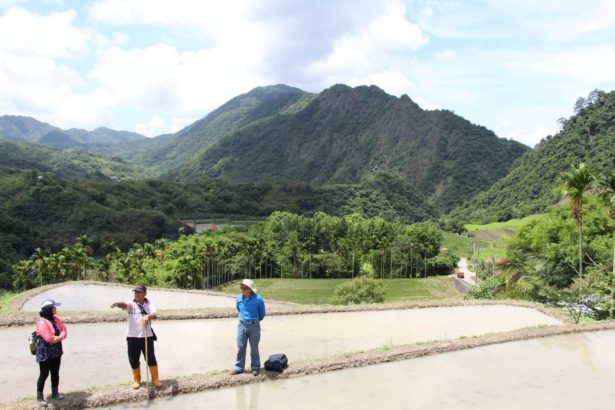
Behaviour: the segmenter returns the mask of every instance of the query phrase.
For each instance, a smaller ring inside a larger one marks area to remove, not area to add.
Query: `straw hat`
[[[255,289],[254,281],[250,279],[245,279],[240,283],[240,287],[242,285],[246,286],[252,290],[252,292],[256,293],[257,291],[256,287]]]

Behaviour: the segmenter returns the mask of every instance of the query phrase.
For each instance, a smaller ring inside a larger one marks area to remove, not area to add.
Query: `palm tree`
[[[609,172],[597,178],[598,184],[598,190],[601,197],[603,199],[606,201],[609,207],[609,214],[610,218],[615,220],[615,172]],[[615,276],[615,238],[614,236],[613,257],[613,261],[612,272]]]
[[[583,232],[583,218],[584,214],[583,205],[583,200],[585,192],[589,189],[594,178],[593,174],[590,169],[586,167],[583,162],[577,167],[572,166],[571,169],[563,174],[565,191],[571,199],[572,205],[572,212],[579,228],[579,276],[582,276],[583,272],[583,266],[582,262],[583,258],[583,250],[582,246]]]

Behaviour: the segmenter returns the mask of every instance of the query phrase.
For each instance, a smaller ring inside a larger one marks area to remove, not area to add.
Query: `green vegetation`
[[[469,256],[470,248],[470,241],[467,236],[457,234],[448,232],[443,232],[443,241],[442,245],[443,249],[448,249],[463,257],[464,256]]]
[[[2,313],[6,313],[10,311],[11,311],[11,303],[17,298],[21,295],[21,293],[17,293],[0,289],[0,314]]]
[[[385,290],[383,280],[374,279],[366,276],[360,276],[353,279],[349,282],[342,283],[335,288],[334,293],[334,299],[337,304],[342,304],[346,305],[355,304],[383,303],[385,299]]]
[[[334,292],[337,287],[344,283],[349,283],[349,279],[256,279],[255,283],[259,293],[267,300],[274,300],[305,304],[335,304]],[[384,279],[385,303],[410,303],[429,300],[458,298],[459,296],[448,277],[430,277],[426,279]],[[221,291],[233,295],[238,294],[238,282],[234,281],[225,284],[218,289]]]
[[[521,219],[514,219],[504,222],[494,222],[487,224],[469,224],[465,225],[468,237],[475,238],[477,257],[481,260],[492,263],[493,259],[502,259],[506,257],[507,249],[510,240],[526,225],[535,221],[543,219],[546,215],[540,214],[527,216]],[[472,251],[472,244],[469,243],[470,254]]]
[[[438,228],[429,222],[406,225],[387,221],[382,218],[366,218],[355,213],[342,218],[319,213],[310,218],[286,212],[275,212],[263,222],[247,226],[230,227],[220,231],[194,235],[183,235],[177,241],[157,240],[153,243],[135,244],[124,253],[113,241],[107,240],[101,246],[102,259],[93,260],[93,241],[85,235],[79,237],[78,242],[53,254],[38,248],[30,258],[13,265],[14,276],[13,285],[18,288],[28,288],[49,283],[90,278],[131,283],[141,282],[146,284],[184,288],[211,288],[240,277],[278,278],[329,278],[352,277],[367,270],[375,278],[399,278],[424,277],[452,273],[459,257],[447,250],[440,253],[442,236]]]
[[[0,272],[7,272],[11,264],[32,254],[37,247],[53,252],[73,243],[77,236],[84,234],[92,238],[93,255],[100,256],[104,242],[113,241],[123,252],[135,243],[151,242],[161,238],[175,239],[180,232],[190,233],[180,221],[197,217],[233,216],[240,219],[249,216],[264,218],[277,209],[310,215],[320,210],[339,217],[356,212],[369,217],[381,216],[391,220],[399,220],[407,223],[428,218],[429,214],[421,213],[421,206],[414,206],[411,195],[391,181],[374,177],[363,186],[332,186],[316,188],[303,184],[260,185],[248,184],[232,185],[223,181],[211,180],[188,185],[165,181],[142,181],[130,180],[119,182],[87,177],[72,179],[60,178],[51,173],[0,168],[0,226],[3,234],[0,238]],[[10,286],[0,276],[0,287]]]
[[[168,171],[169,178],[191,182],[202,176],[219,177],[236,182],[263,182],[306,181],[314,185],[345,184],[359,184],[372,174],[383,172],[404,182],[426,198],[431,206],[422,208],[423,214],[432,207],[437,212],[449,210],[490,186],[499,178],[504,176],[511,165],[527,148],[516,142],[499,139],[489,130],[472,124],[448,111],[424,111],[406,96],[396,98],[373,86],[352,88],[342,85],[336,85],[322,92],[297,109],[266,117],[262,116],[240,128],[235,128],[193,158],[182,158],[180,167]]]
[[[615,145],[612,138],[615,133],[615,91],[605,92],[595,90],[585,99],[575,106],[575,115],[568,119],[560,119],[561,130],[558,134],[544,138],[534,149],[526,152],[514,165],[506,176],[499,180],[488,189],[451,213],[450,218],[458,223],[502,221],[543,212],[551,205],[555,204],[561,197],[561,185],[564,179],[563,174],[573,164],[584,163],[596,173],[605,173],[611,171],[615,160]]]
[[[49,146],[57,148],[78,148],[83,149],[89,144],[97,144],[122,143],[135,140],[146,139],[144,136],[136,133],[124,131],[117,131],[102,127],[96,129],[92,131],[88,131],[81,129],[62,130],[49,124],[40,122],[33,118],[22,116],[0,116],[0,138],[5,138],[14,141],[25,141]]]
[[[614,257],[613,246],[615,239],[615,222],[611,216],[610,198],[604,204],[597,196],[583,194],[583,236],[580,236],[580,225],[573,211],[575,202],[565,205],[553,206],[545,215],[535,218],[521,228],[517,235],[509,241],[505,264],[501,265],[497,276],[484,275],[489,278],[473,291],[474,297],[499,298],[520,298],[566,306],[576,320],[578,321],[581,313],[590,314],[597,318],[612,317],[615,312],[615,299],[612,292],[615,287],[615,275],[612,269]],[[582,254],[579,253],[579,240],[583,241]]]
[[[83,151],[71,151],[49,148],[41,145],[23,142],[11,142],[0,138],[0,167],[20,169],[32,169],[42,173],[51,172],[62,178],[86,178],[92,180],[112,180],[141,179],[154,176],[153,172],[141,165],[126,162],[120,159],[91,154]]]
[[[493,222],[486,224],[466,224],[465,228],[467,232],[486,231],[507,231],[511,232],[515,234],[520,231],[523,227],[529,223],[544,217],[543,214],[533,214],[520,219],[511,219],[507,221],[503,222]]]

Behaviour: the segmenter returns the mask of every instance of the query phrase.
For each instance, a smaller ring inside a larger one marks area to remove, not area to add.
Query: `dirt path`
[[[339,355],[386,346],[391,347],[437,339],[444,340],[507,331],[530,326],[562,324],[557,320],[531,308],[499,305],[470,305],[453,307],[279,316],[267,317],[262,325],[261,353],[263,360],[270,354],[284,352],[294,361],[313,361],[326,356]],[[235,318],[229,319],[155,321],[154,327],[159,338],[156,349],[162,379],[231,368],[234,362],[236,322]],[[129,382],[131,374],[125,355],[125,323],[96,323],[69,325],[69,337],[64,344],[65,355],[62,362],[61,381],[63,391],[82,391],[89,387]],[[4,352],[2,366],[12,371],[0,373],[0,384],[3,388],[2,402],[30,395],[39,370],[27,349],[26,337],[31,327],[0,328],[0,350]]]

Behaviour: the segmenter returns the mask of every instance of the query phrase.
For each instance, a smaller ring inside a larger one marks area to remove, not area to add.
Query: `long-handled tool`
[[[149,319],[145,327],[145,347],[144,351],[145,355],[146,375],[146,389],[148,400],[150,399],[149,375],[149,371],[148,350],[148,339]]]

